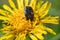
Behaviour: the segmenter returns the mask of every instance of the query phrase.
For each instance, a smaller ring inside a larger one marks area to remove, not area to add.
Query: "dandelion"
[[[14,40],[15,39],[15,40],[26,40],[26,37],[28,35],[31,38],[31,40],[44,40],[44,36],[43,35],[46,35],[48,31],[50,33],[56,35],[56,33],[51,28],[48,28],[48,27],[44,26],[44,23],[58,24],[58,16],[55,17],[49,16],[48,17],[45,16],[47,15],[51,5],[51,3],[49,3],[48,1],[47,2],[45,2],[42,0],[38,2],[36,0],[31,0],[30,2],[29,0],[16,0],[17,1],[17,6],[16,7],[14,3],[13,0],[8,0],[9,3],[10,5],[10,7],[8,5],[5,4],[3,5],[4,10],[3,9],[0,9],[0,14],[2,14],[2,15],[0,15],[0,20],[3,20],[2,24],[3,23],[3,28],[2,29],[0,29],[0,33],[6,33],[4,35],[0,37],[0,40]],[[6,25],[4,23],[7,23],[8,25]],[[30,9],[26,7],[30,7]],[[31,15],[29,13],[31,13]],[[10,7],[12,7],[10,8]],[[30,9],[32,9],[30,10]],[[28,10],[26,11],[26,10]],[[26,13],[28,13],[26,14]],[[4,15],[2,16],[2,15]],[[28,16],[28,15],[30,15]],[[30,16],[32,16],[30,17]],[[26,8],[26,9],[25,8]],[[27,11],[28,11],[28,12]],[[33,14],[33,15],[32,15]],[[27,16],[26,15],[27,15]]]

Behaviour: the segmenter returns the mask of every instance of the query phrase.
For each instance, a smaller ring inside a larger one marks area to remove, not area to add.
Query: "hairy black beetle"
[[[24,9],[24,13],[27,20],[31,19],[30,20],[31,22],[34,18],[34,13],[32,7],[28,6],[27,5]]]

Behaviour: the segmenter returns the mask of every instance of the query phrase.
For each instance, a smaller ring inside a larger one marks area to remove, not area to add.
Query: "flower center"
[[[21,32],[25,32],[26,33],[31,32],[29,31],[33,28],[32,27],[31,21],[27,20],[20,14],[15,14],[17,15],[13,15],[13,18],[12,16],[10,21],[9,21],[13,28],[17,33]],[[20,17],[20,15],[21,15],[21,16]]]

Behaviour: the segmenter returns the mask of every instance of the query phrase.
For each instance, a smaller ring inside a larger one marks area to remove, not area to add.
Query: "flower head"
[[[3,21],[3,28],[2,29],[0,29],[0,33],[6,33],[2,37],[0,37],[0,40],[3,40],[4,39],[4,40],[14,40],[15,39],[15,40],[26,40],[26,37],[28,35],[32,40],[38,40],[39,39],[39,40],[44,40],[44,38],[43,35],[46,35],[47,34],[47,32],[49,32],[53,34],[56,35],[56,33],[51,28],[49,28],[43,25],[43,23],[52,23],[52,24],[58,24],[58,20],[57,19],[58,19],[58,16],[57,17],[52,17],[52,16],[45,17],[47,14],[51,5],[51,3],[50,3],[48,1],[44,3],[44,1],[39,1],[38,3],[37,0],[32,0],[29,2],[29,0],[16,0],[17,1],[17,6],[18,6],[18,8],[15,5],[14,3],[13,0],[8,0],[9,3],[10,5],[10,7],[5,4],[3,5],[3,7],[6,10],[0,9],[0,14],[4,15],[4,16],[0,16],[0,20],[5,20]],[[4,23],[7,23],[8,25],[5,25]],[[27,7],[29,7],[27,8]],[[29,13],[31,13],[29,14]],[[11,7],[11,8],[10,7]],[[25,8],[26,8],[26,9]],[[30,9],[29,9],[30,8]]]

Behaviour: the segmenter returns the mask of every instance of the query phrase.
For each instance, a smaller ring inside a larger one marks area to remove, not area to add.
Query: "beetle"
[[[30,21],[33,21],[34,17],[34,13],[32,7],[28,6],[27,5],[24,9],[24,13],[27,21],[28,20],[30,19]]]

